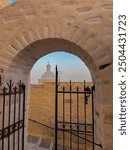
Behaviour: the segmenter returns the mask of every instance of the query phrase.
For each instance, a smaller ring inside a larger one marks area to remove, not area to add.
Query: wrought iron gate
[[[102,148],[101,144],[99,144],[95,143],[94,134],[94,107],[93,98],[94,86],[90,87],[88,87],[86,82],[82,83],[74,83],[70,81],[69,83],[65,83],[59,82],[58,71],[57,66],[56,69],[56,90],[55,111],[55,150],[63,149],[64,150],[85,150],[89,149],[94,150],[94,145],[96,145]],[[87,104],[91,107],[89,111],[91,111],[91,116],[89,113],[89,120],[88,122],[87,115]]]
[[[0,89],[0,113],[1,111],[0,118],[0,150],[24,150],[24,134],[25,108],[25,86],[21,81],[15,86],[13,82],[10,80],[11,81],[4,86],[1,82]]]

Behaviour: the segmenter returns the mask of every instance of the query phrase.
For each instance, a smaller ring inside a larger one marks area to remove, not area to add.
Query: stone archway
[[[56,0],[58,1],[54,2],[53,0],[46,1],[39,0],[38,2],[34,0],[30,0],[29,2],[25,0],[20,0],[15,4],[11,5],[7,8],[3,9],[0,15],[1,24],[0,33],[0,65],[4,70],[4,80],[6,81],[12,79],[16,81],[20,78],[27,84],[30,70],[37,59],[44,55],[54,51],[66,51],[72,53],[76,55],[83,60],[90,70],[93,80],[96,86],[95,103],[95,112],[96,116],[95,119],[96,129],[95,133],[97,142],[101,142],[104,150],[112,149],[112,2],[113,1],[109,0],[94,2],[82,0],[80,2],[77,0],[69,1],[71,0],[63,1]]]

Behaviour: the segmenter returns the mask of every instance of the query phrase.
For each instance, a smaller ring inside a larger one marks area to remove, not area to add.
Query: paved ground
[[[28,149],[31,150],[53,150],[54,149],[53,146],[54,148],[53,143],[49,143],[44,141],[40,138],[35,136],[30,136],[29,134],[28,139]]]

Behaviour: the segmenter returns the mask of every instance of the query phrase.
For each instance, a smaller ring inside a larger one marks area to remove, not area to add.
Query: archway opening
[[[33,66],[39,58],[53,52],[60,52],[62,51],[67,52],[73,54],[81,59],[89,69],[92,77],[93,82],[95,82],[99,72],[97,67],[94,62],[94,61],[87,51],[83,49],[79,46],[72,42],[64,39],[53,38],[49,38],[47,39],[39,40],[35,42],[32,43],[23,49],[15,56],[10,65],[6,75],[6,79],[13,79],[15,73],[15,80],[17,80],[16,77],[17,76],[22,79],[26,82],[29,80],[29,75],[31,70]],[[25,78],[23,77],[24,75],[25,77]]]
[[[41,80],[43,73],[47,71],[47,64],[51,65],[51,72],[55,73],[55,69],[56,65],[61,73],[60,75],[60,79],[62,82],[65,81],[67,81],[66,82],[70,80],[78,82],[82,82],[82,81],[86,80],[86,82],[92,82],[92,80],[90,72],[88,68],[82,60],[77,56],[73,54],[66,52],[62,52],[63,51],[59,52],[53,52],[42,57],[34,64],[32,70],[31,68],[30,77],[30,83],[33,84],[38,84],[40,78]]]
[[[32,0],[28,1],[24,0],[17,0],[18,2],[6,8],[4,8],[0,14],[1,22],[1,30],[0,34],[1,38],[0,43],[1,43],[0,58],[0,66],[4,71],[2,74],[3,78],[3,82],[8,82],[11,80],[16,83],[20,80],[25,83],[26,87],[26,112],[25,131],[26,129],[28,120],[27,118],[29,102],[29,77],[30,71],[34,63],[41,57],[52,52],[62,50],[74,54],[83,60],[88,67],[91,73],[92,77],[94,83],[96,88],[94,97],[95,99],[95,126],[96,124],[95,136],[96,142],[103,144],[103,149],[112,149],[112,80],[112,1],[101,1],[93,3],[90,1],[88,1],[83,4],[82,1],[67,2],[55,1],[50,0],[45,2]],[[18,146],[17,142],[15,142],[16,147]],[[102,32],[99,30],[102,29]],[[26,142],[26,136],[25,139]]]
[[[11,62],[11,63],[6,73],[5,80],[6,81],[12,80],[17,83],[17,81],[21,80],[25,83],[26,87],[26,112],[25,117],[26,115],[25,128],[25,144],[28,133],[27,135],[28,117],[28,112],[30,95],[30,91],[29,87],[30,81],[29,83],[30,76],[30,72],[33,66],[39,58],[48,54],[52,52],[64,51],[65,52],[71,53],[79,57],[85,64],[88,67],[91,74],[93,83],[96,85],[96,90],[94,96],[95,102],[94,100],[95,106],[95,113],[97,113],[98,114],[95,120],[96,125],[94,133],[95,133],[95,138],[98,143],[100,143],[102,142],[102,138],[101,137],[103,134],[103,132],[101,128],[102,124],[102,120],[101,116],[99,119],[99,113],[100,115],[102,111],[99,106],[100,106],[100,101],[101,95],[100,88],[101,84],[97,84],[103,79],[100,79],[99,70],[91,56],[88,52],[81,47],[70,41],[63,39],[53,38],[49,38],[47,39],[39,40],[35,42],[32,43],[20,51],[18,53]]]
[[[29,112],[29,116],[28,135],[29,143],[33,142],[34,138],[38,139],[35,141],[42,139],[40,145],[44,148],[45,148],[47,144],[48,146],[55,142],[54,140],[55,138],[55,93],[56,90],[55,87],[55,70],[56,64],[60,71],[59,82],[59,84],[61,84],[65,87],[69,85],[71,79],[72,85],[73,83],[73,88],[79,87],[79,89],[83,88],[84,84],[84,80],[86,80],[87,84],[87,86],[92,87],[93,84],[89,70],[81,59],[74,55],[69,53],[63,52],[53,52],[39,59],[34,65],[31,71],[30,76],[30,97]],[[73,112],[72,113],[73,117],[71,121],[77,123],[76,119],[77,119],[74,113],[76,114],[76,96],[73,95],[70,100],[70,95],[66,94],[65,98],[66,108],[65,113],[68,113],[70,116],[69,109],[69,104],[71,100],[72,102],[72,108]],[[87,124],[92,124],[92,107],[91,96],[88,101],[89,101],[87,106],[86,104],[86,120]],[[84,105],[83,103],[84,101],[84,95],[80,95],[78,100],[82,101],[82,104],[80,104],[79,111],[80,124],[84,123],[85,118],[83,109]],[[62,140],[63,136],[61,131],[58,137],[59,143],[58,147],[59,146],[63,147],[62,143]],[[62,120],[62,116],[63,108],[63,103],[58,107],[60,108],[59,115]],[[75,146],[76,149],[77,137],[78,136],[73,136],[72,140],[73,142],[73,147]],[[67,138],[69,139],[64,141],[64,145],[69,147],[69,142],[70,142],[69,138]],[[84,143],[83,140],[80,140],[79,145],[80,145],[80,149],[84,147]],[[59,101],[62,101],[62,94],[60,94],[59,97]],[[69,133],[65,135],[67,136],[65,137],[69,137]],[[69,116],[67,116],[68,121],[70,120]]]

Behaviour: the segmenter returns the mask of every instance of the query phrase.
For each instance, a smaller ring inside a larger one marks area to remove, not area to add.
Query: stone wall
[[[96,141],[100,143],[101,142],[103,146],[103,150],[111,150],[113,144],[112,135],[112,87],[113,83],[112,78],[112,68],[113,70],[112,61],[113,57],[112,52],[113,48],[112,37],[112,15],[113,17],[112,10],[112,0],[98,0],[100,1],[92,0],[93,1],[87,0],[41,0],[28,0],[19,0],[18,2],[5,8],[1,10],[0,15],[0,67],[4,69],[3,78],[4,81],[8,81],[11,79],[17,83],[18,80],[22,80],[26,85],[26,100],[27,98],[26,107],[26,128],[27,126],[27,122],[29,102],[29,77],[30,71],[32,67],[37,60],[43,56],[52,52],[63,51],[71,53],[79,57],[88,67],[92,76],[92,79],[94,83],[96,88],[95,95],[95,113],[97,114],[96,121],[96,127],[95,131],[96,135]],[[95,149],[99,149],[96,146]]]
[[[53,83],[55,82],[55,79],[44,79],[46,80],[43,79],[39,79],[38,82],[40,84],[48,84],[48,82]]]
[[[8,0],[1,0],[0,3],[0,9],[4,8],[11,4],[12,3]]]

